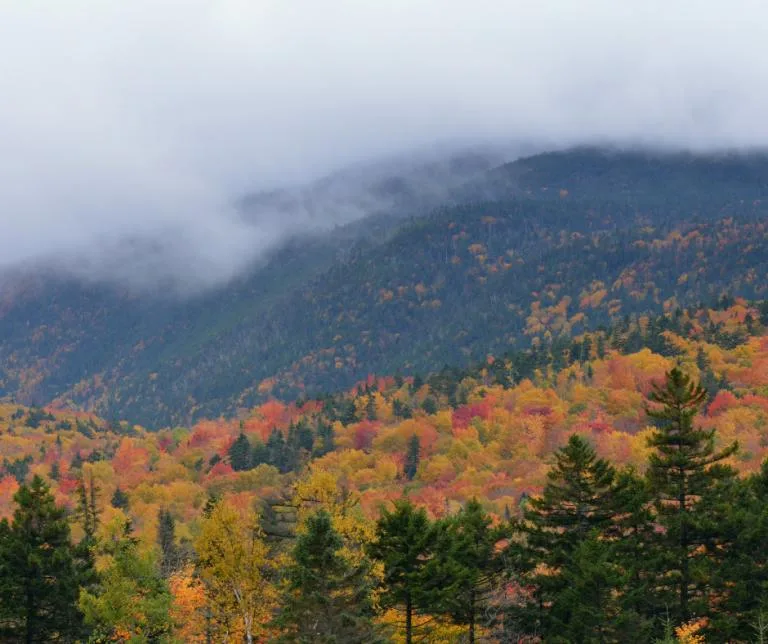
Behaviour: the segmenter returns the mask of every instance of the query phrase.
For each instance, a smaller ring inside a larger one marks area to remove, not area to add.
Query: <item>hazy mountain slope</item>
[[[380,217],[356,222],[345,234],[297,244],[276,255],[267,265],[224,289],[179,304],[126,296],[105,290],[58,286],[52,299],[49,287],[10,303],[0,321],[3,391],[29,401],[58,400],[151,425],[163,425],[229,411],[254,402],[267,391],[291,397],[304,388],[311,392],[348,386],[368,372],[429,371],[448,363],[461,365],[490,353],[573,334],[628,314],[659,310],[672,304],[714,300],[723,292],[754,298],[763,297],[767,267],[768,161],[762,157],[651,156],[644,154],[578,150],[537,156],[503,166],[446,190],[449,205],[409,220],[393,235],[394,220]]]

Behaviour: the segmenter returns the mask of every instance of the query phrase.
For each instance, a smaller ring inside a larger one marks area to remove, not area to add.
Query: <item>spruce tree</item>
[[[479,627],[491,627],[498,619],[490,609],[492,600],[502,582],[504,570],[504,559],[496,547],[507,534],[503,527],[494,528],[490,517],[477,500],[471,499],[459,513],[436,524],[434,555],[425,566],[422,592],[434,612],[448,615],[457,624],[467,627],[468,641],[472,644],[477,640]]]
[[[80,579],[76,568],[74,548],[70,536],[70,530],[64,510],[56,506],[54,498],[44,480],[36,475],[28,485],[21,485],[14,498],[17,505],[11,525],[5,519],[0,524],[0,630],[3,639],[12,641],[43,642],[74,639],[81,626],[81,618],[77,605]]]
[[[413,480],[418,470],[420,458],[420,444],[419,437],[415,434],[409,439],[408,446],[404,467],[404,473],[408,481]]]
[[[111,498],[110,502],[113,507],[119,509],[127,509],[129,505],[129,498],[127,494],[118,486],[115,490]]]
[[[284,438],[282,432],[277,429],[273,429],[267,441],[266,446],[268,457],[268,463],[274,466],[283,473],[287,472],[286,465],[286,447]]]
[[[324,510],[308,518],[305,531],[297,538],[293,553],[294,562],[287,570],[287,584],[281,604],[282,609],[275,623],[285,629],[285,641],[304,643],[323,643],[340,642],[359,644],[380,641],[372,620],[374,615],[371,593],[370,567],[365,560],[357,565],[351,563],[340,553],[343,543],[338,533],[333,529],[330,515]]]
[[[719,486],[718,494],[708,496],[706,500],[706,510],[716,520],[722,558],[718,557],[718,566],[712,570],[711,583],[717,596],[717,610],[710,615],[708,633],[711,641],[754,641],[752,637],[757,623],[765,621],[768,604],[768,494],[768,461],[764,461],[760,472],[743,479],[735,479],[727,485]]]
[[[705,615],[709,607],[709,579],[713,562],[711,555],[718,549],[717,529],[707,511],[708,502],[720,486],[733,480],[736,471],[722,462],[737,452],[738,446],[735,442],[722,449],[715,449],[715,429],[707,430],[696,427],[694,421],[706,401],[706,391],[678,368],[667,373],[664,386],[655,385],[649,399],[657,405],[646,410],[657,427],[648,442],[653,451],[649,458],[648,476],[654,498],[657,521],[664,530],[658,533],[655,564],[662,575],[659,580],[669,594],[671,616],[676,623],[686,622],[694,615]]]
[[[404,631],[406,644],[411,644],[414,636],[413,616],[426,604],[423,593],[425,566],[432,555],[435,533],[424,509],[417,509],[407,498],[396,502],[393,512],[383,508],[377,522],[375,539],[368,547],[369,554],[383,564],[385,590],[381,597],[382,604],[386,607],[395,607],[404,614]]]
[[[522,631],[543,636],[547,641],[561,634],[574,611],[572,588],[578,574],[584,573],[605,583],[617,579],[617,571],[599,568],[608,560],[606,551],[599,549],[608,547],[608,542],[599,538],[610,531],[617,513],[615,489],[616,470],[608,461],[598,458],[594,449],[584,438],[572,434],[567,444],[555,453],[553,465],[547,475],[547,483],[541,496],[530,497],[523,508],[523,518],[518,527],[526,539],[519,552],[521,566],[528,571],[525,580],[533,588],[534,602],[513,613]],[[599,604],[578,609],[604,613],[600,615],[593,614],[592,622],[604,630],[608,612],[615,612],[613,608]],[[612,596],[607,588],[593,600]],[[596,557],[591,562],[586,559],[591,556]],[[588,539],[592,544],[583,546]]]
[[[158,513],[157,541],[160,548],[160,557],[159,566],[161,576],[167,579],[181,566],[181,553],[176,543],[175,532],[175,521],[171,513],[166,509],[161,508]]]
[[[229,448],[228,453],[232,468],[236,471],[244,471],[252,469],[253,465],[253,454],[251,446],[245,434],[241,432]]]

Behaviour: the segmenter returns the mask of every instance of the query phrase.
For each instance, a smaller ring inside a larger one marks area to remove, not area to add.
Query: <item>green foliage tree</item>
[[[649,446],[654,449],[649,458],[648,476],[653,494],[657,522],[664,529],[657,534],[658,543],[655,552],[655,564],[663,576],[659,581],[674,598],[670,610],[672,618],[678,623],[687,622],[693,614],[705,615],[709,609],[710,577],[714,563],[713,557],[718,548],[718,532],[711,502],[719,487],[732,481],[736,475],[735,470],[722,462],[737,451],[738,445],[734,443],[718,450],[715,445],[715,430],[705,430],[695,427],[694,420],[706,401],[706,391],[678,368],[673,368],[667,375],[664,385],[655,385],[649,397],[656,406],[647,408],[647,415],[655,422],[657,429],[649,439]]]
[[[383,507],[376,526],[376,539],[368,546],[368,551],[371,556],[382,563],[384,568],[384,592],[381,599],[383,606],[399,608],[404,614],[404,632],[406,644],[413,642],[414,632],[413,618],[416,611],[423,610],[426,602],[423,595],[425,567],[433,552],[435,533],[424,509],[417,509],[407,498],[396,502],[392,512]]]
[[[115,508],[124,510],[128,508],[129,504],[129,498],[126,492],[124,491],[118,486],[115,490],[111,498],[111,505]]]
[[[180,549],[176,543],[175,526],[175,521],[171,513],[167,509],[161,508],[158,513],[158,519],[157,538],[160,551],[160,559],[159,564],[161,576],[166,579],[180,567],[182,562]]]
[[[404,474],[409,481],[415,477],[418,469],[420,458],[420,443],[418,435],[414,435],[409,439],[404,468]]]
[[[287,569],[287,586],[284,593],[277,622],[286,632],[285,641],[307,643],[329,643],[334,642],[357,643],[381,641],[373,622],[374,613],[371,598],[372,586],[369,564],[364,560],[358,564],[351,563],[340,553],[343,543],[338,533],[333,529],[330,514],[322,510],[307,519],[305,532],[298,537],[293,552],[294,563]]]
[[[468,641],[472,644],[476,641],[479,626],[492,626],[497,618],[489,608],[503,578],[504,560],[498,545],[508,532],[502,527],[492,527],[491,517],[485,512],[477,500],[473,499],[457,514],[437,523],[434,555],[425,566],[422,593],[434,612],[450,616],[455,623],[467,627]],[[486,619],[479,623],[481,615],[487,615]]]
[[[99,584],[93,589],[82,589],[78,603],[87,623],[93,630],[92,641],[112,641],[116,639],[128,639],[132,642],[169,642],[173,623],[170,617],[171,596],[166,581],[159,575],[153,557],[139,552],[137,540],[132,536],[130,523],[126,522],[115,539],[101,544],[103,555],[110,559],[110,563],[102,573]]]
[[[752,641],[756,625],[766,623],[766,607],[768,603],[768,552],[764,546],[768,541],[768,461],[765,461],[759,472],[744,479],[735,479],[718,490],[719,494],[707,496],[707,513],[712,512],[717,520],[718,543],[720,551],[716,567],[711,568],[710,584],[714,587],[717,598],[717,607],[709,616],[708,635],[712,641]]]
[[[241,432],[229,448],[228,453],[231,465],[234,471],[241,471],[250,470],[253,466],[253,450],[246,436]]]
[[[3,638],[12,641],[40,642],[71,641],[80,630],[82,621],[77,606],[79,580],[69,526],[64,510],[56,505],[48,486],[39,476],[34,476],[29,485],[21,485],[15,496],[16,507],[11,524],[6,520],[0,521],[0,632]]]
[[[590,636],[597,637],[604,632],[611,615],[617,612],[616,605],[608,605],[615,589],[608,583],[619,584],[619,571],[608,564],[612,556],[607,540],[600,538],[607,535],[619,510],[616,506],[616,470],[607,460],[598,458],[594,449],[583,437],[572,435],[565,446],[557,451],[542,494],[527,501],[519,527],[526,540],[519,551],[526,582],[534,587],[534,600],[515,615],[523,630],[543,636],[546,640],[563,635],[573,618],[574,611],[590,616],[589,622],[595,630]],[[595,592],[576,597],[572,594],[575,586],[590,586]],[[586,636],[574,631],[573,636]]]

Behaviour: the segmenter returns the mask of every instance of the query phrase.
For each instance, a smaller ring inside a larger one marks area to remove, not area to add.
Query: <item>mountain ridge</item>
[[[448,189],[448,202],[425,212],[376,212],[331,233],[289,241],[252,272],[215,291],[180,302],[117,292],[107,286],[42,282],[37,296],[7,301],[0,322],[0,394],[28,403],[51,402],[91,410],[109,418],[130,418],[154,428],[250,407],[267,394],[287,397],[343,388],[369,373],[428,372],[448,364],[465,365],[487,353],[552,341],[562,334],[576,334],[620,317],[716,299],[723,292],[760,300],[764,290],[760,278],[768,268],[765,216],[768,212],[768,159],[763,155],[666,155],[581,148],[542,154],[501,165]]]

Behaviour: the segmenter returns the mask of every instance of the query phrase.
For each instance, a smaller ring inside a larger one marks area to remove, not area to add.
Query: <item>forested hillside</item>
[[[369,373],[428,373],[447,365],[466,365],[485,356],[574,336],[632,315],[657,314],[676,306],[711,305],[723,294],[751,299],[764,297],[767,260],[768,161],[762,156],[702,156],[607,152],[587,149],[535,156],[499,167],[444,191],[444,206],[423,210],[409,189],[402,192],[394,210],[378,213],[327,235],[295,240],[250,274],[221,289],[180,302],[157,295],[120,294],[109,288],[28,278],[5,287],[0,322],[1,392],[24,403],[57,403],[156,428],[245,409],[272,395],[289,400],[302,393],[315,394],[349,386]]]
[[[0,629],[10,637],[21,636],[30,620],[16,610],[20,579],[36,574],[10,554],[28,546],[22,524],[37,515],[59,553],[36,566],[60,565],[56,600],[40,589],[32,634],[80,633],[106,641],[225,641],[250,636],[255,641],[313,641],[332,636],[349,641],[402,641],[408,633],[431,642],[478,641],[542,641],[649,641],[670,629],[669,641],[690,642],[696,632],[713,642],[751,641],[760,618],[765,567],[754,548],[766,538],[765,460],[768,455],[768,306],[723,298],[717,308],[674,308],[659,317],[640,316],[550,345],[487,357],[466,369],[446,369],[425,379],[372,376],[344,393],[286,403],[270,400],[231,420],[203,420],[190,427],[151,432],[128,423],[109,423],[84,413],[7,405],[0,409],[0,514],[12,520],[0,528]],[[691,477],[685,503],[690,519],[667,510],[679,479],[664,477],[671,427],[690,434],[692,460],[681,465]],[[420,562],[407,577],[395,572],[403,538]],[[682,521],[690,522],[683,551],[668,547]],[[676,417],[674,396],[689,396],[686,415]],[[470,538],[483,545],[475,551],[459,544]],[[588,487],[571,488],[575,471]],[[676,580],[692,571],[683,591]],[[64,622],[46,619],[52,614],[68,616]],[[703,388],[686,386],[689,377]]]

